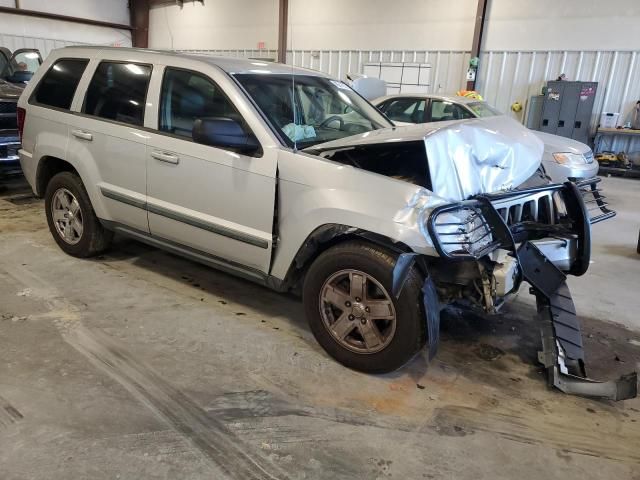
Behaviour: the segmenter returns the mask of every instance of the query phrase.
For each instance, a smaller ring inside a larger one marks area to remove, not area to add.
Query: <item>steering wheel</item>
[[[338,121],[340,125],[338,129],[338,130],[342,130],[344,126],[344,122],[343,118],[337,115],[333,115],[324,120],[324,121],[318,126],[327,128],[329,124],[335,121]]]

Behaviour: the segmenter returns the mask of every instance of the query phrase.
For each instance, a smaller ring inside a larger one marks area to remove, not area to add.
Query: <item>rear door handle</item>
[[[151,156],[156,159],[167,163],[178,164],[179,162],[179,157],[176,155],[169,153],[158,151],[152,151]]]
[[[72,130],[71,132],[73,136],[84,140],[91,141],[93,140],[93,136],[91,133],[81,130]]]

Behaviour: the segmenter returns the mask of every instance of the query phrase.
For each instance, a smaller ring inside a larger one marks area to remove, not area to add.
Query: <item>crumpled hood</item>
[[[534,133],[516,121],[507,117],[497,116],[458,122],[434,131],[425,137],[425,142],[431,175],[431,180],[434,192],[447,198],[462,200],[480,193],[491,193],[517,187],[533,175],[540,166],[545,145]]]
[[[3,80],[0,80],[0,99],[13,99],[17,100],[20,96],[24,88],[14,84],[7,82]]]
[[[306,150],[310,153],[321,154],[327,152],[358,147],[362,148],[406,142],[424,141],[433,192],[440,197],[453,201],[459,201],[481,193],[492,193],[517,187],[531,177],[540,166],[544,148],[543,142],[531,131],[509,117],[497,116],[450,122],[443,124],[423,124],[376,130],[317,145]],[[377,151],[372,148],[372,156]]]

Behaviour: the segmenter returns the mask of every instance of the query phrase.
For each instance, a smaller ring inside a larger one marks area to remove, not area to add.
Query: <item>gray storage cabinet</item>
[[[588,143],[591,118],[598,82],[587,82],[549,81],[547,85],[539,130],[545,132],[571,138],[584,143]]]

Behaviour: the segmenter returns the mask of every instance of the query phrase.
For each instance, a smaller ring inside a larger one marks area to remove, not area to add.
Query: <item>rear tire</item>
[[[357,241],[340,244],[322,253],[313,263],[306,274],[303,289],[304,308],[311,330],[318,342],[328,354],[340,363],[352,369],[368,373],[386,373],[396,370],[406,364],[426,344],[426,324],[421,303],[422,278],[415,268],[410,272],[399,299],[391,297],[392,273],[396,263],[396,256],[377,246]]]
[[[94,256],[107,249],[113,237],[113,233],[102,226],[94,211],[85,188],[79,176],[71,172],[61,172],[52,177],[47,186],[45,193],[45,207],[48,226],[54,239],[60,248],[66,253],[73,256],[83,258]]]

